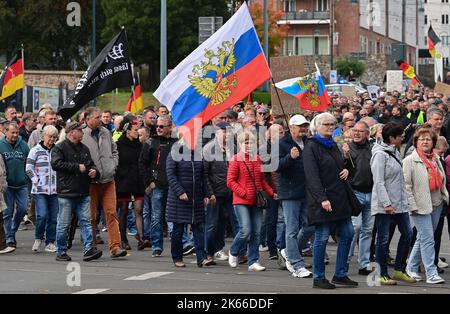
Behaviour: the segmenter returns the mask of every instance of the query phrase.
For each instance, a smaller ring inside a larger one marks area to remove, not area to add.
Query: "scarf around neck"
[[[323,137],[318,134],[317,134],[312,137],[315,139],[326,148],[328,149],[332,149],[333,145],[334,145],[334,141],[332,137],[326,138]]]
[[[429,153],[426,153],[422,150],[418,148],[416,150],[420,158],[425,165],[427,169],[428,174],[430,191],[433,192],[441,189],[443,184],[442,181],[442,177],[440,173],[437,164],[436,166],[430,161],[434,160],[436,163],[440,161],[434,159],[434,154],[433,152]]]

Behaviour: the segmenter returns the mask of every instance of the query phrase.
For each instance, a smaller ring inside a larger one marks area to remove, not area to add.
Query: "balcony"
[[[278,24],[307,24],[330,23],[330,11],[323,11],[301,12],[297,12],[286,12],[285,13],[282,19],[278,21]]]

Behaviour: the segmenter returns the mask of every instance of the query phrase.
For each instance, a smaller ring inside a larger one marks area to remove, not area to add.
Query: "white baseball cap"
[[[295,125],[299,126],[302,125],[306,124],[310,124],[310,122],[302,115],[299,114],[295,115],[290,119],[289,124],[290,126]]]

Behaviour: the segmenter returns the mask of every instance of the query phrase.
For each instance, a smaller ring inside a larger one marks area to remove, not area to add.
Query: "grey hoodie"
[[[388,151],[394,154],[400,162],[402,161],[401,156],[397,149],[384,143],[378,144],[377,142],[372,149],[371,167],[374,183],[372,191],[371,210],[372,215],[381,214],[386,214],[384,208],[388,206],[394,207],[396,214],[404,213],[408,212],[408,205],[405,181],[404,179],[402,165],[394,159],[394,157],[385,152]]]

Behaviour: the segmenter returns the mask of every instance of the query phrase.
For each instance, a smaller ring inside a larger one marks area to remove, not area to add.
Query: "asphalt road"
[[[423,282],[412,284],[401,283],[394,287],[386,287],[368,286],[365,277],[357,275],[357,265],[353,262],[350,268],[349,277],[360,283],[358,288],[341,288],[331,291],[312,289],[312,279],[301,279],[292,277],[287,271],[279,270],[276,261],[268,260],[268,252],[261,253],[261,261],[268,269],[264,272],[254,273],[248,272],[247,266],[241,265],[236,269],[229,268],[227,261],[219,261],[217,266],[198,268],[194,256],[185,257],[186,269],[175,269],[170,257],[170,244],[165,238],[165,251],[160,258],[151,258],[151,250],[137,251],[135,239],[128,237],[133,248],[127,257],[114,260],[110,259],[106,244],[98,247],[103,250],[104,256],[98,260],[90,262],[83,262],[78,233],[73,248],[68,252],[72,257],[72,263],[56,262],[54,253],[35,253],[31,251],[34,235],[34,229],[17,232],[18,248],[14,253],[0,256],[0,293],[53,294],[57,293],[68,294],[80,293],[85,294],[172,294],[179,295],[188,293],[201,294],[205,293],[210,294],[303,294],[331,293],[346,294],[437,293],[450,293],[450,268],[442,275],[447,282],[442,285],[430,285]],[[337,245],[331,242],[327,248],[331,258],[327,270],[327,278],[332,279]],[[450,260],[450,246],[446,228],[443,237],[441,256]],[[227,248],[229,248],[231,238],[227,240]],[[107,238],[106,234],[102,233],[103,239]],[[311,262],[311,258],[306,258],[306,262]],[[390,248],[395,251],[394,245]],[[397,243],[395,238],[393,244]]]

